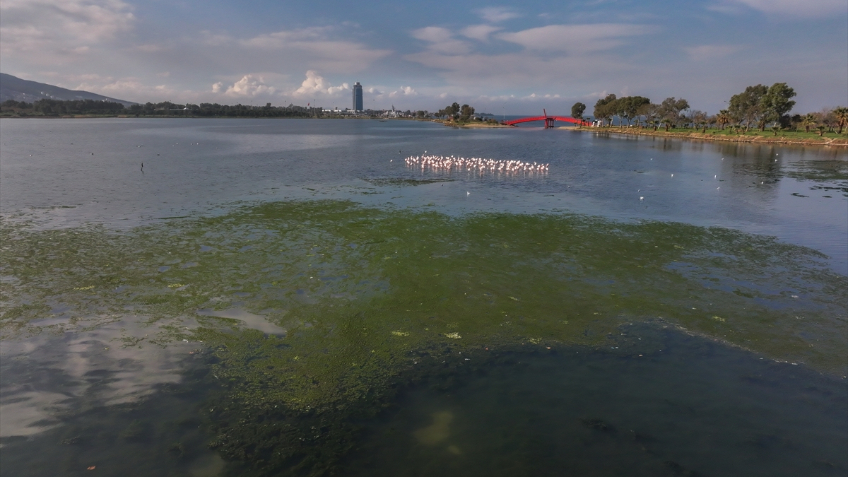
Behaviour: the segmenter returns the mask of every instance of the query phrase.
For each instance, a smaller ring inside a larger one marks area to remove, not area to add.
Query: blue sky
[[[325,107],[350,107],[351,85],[357,80],[365,86],[365,107],[436,110],[454,101],[496,114],[536,114],[542,109],[565,115],[576,100],[590,105],[607,93],[648,96],[656,103],[669,96],[686,98],[693,108],[713,113],[725,106],[725,101],[749,85],[786,82],[798,92],[796,113],[848,104],[848,0],[668,0],[527,1],[496,4],[481,1],[377,2],[314,0],[309,2],[192,0],[4,0],[0,5],[0,70],[27,79],[94,92],[133,101],[215,102],[233,104],[318,104]]]

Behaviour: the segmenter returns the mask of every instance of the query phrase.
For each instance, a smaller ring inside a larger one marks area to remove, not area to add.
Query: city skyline
[[[346,10],[341,2],[324,0],[292,5],[260,0],[247,9],[237,2],[188,0],[174,4],[133,0],[5,0],[0,6],[3,72],[31,80],[137,102],[295,104],[341,105],[352,92],[351,75],[365,84],[363,109],[388,109],[392,103],[405,110],[437,110],[455,101],[494,114],[525,114],[542,109],[565,114],[577,100],[590,106],[606,94],[646,96],[656,103],[669,96],[686,98],[693,108],[716,113],[731,96],[754,84],[787,83],[798,92],[795,113],[848,104],[848,4],[842,0],[820,0],[812,4],[786,0],[696,0],[683,6],[671,0],[645,2],[607,0],[553,5],[533,0],[517,5],[494,6],[482,1],[454,2],[420,5],[374,2]]]

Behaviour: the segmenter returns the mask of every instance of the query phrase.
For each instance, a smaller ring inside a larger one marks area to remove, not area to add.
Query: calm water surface
[[[89,466],[104,475],[322,475],[801,475],[844,475],[848,468],[848,395],[845,388],[846,280],[848,273],[848,158],[844,149],[719,144],[630,138],[537,128],[458,130],[421,122],[349,120],[0,120],[0,209],[4,234],[0,275],[3,297],[0,390],[1,475],[89,475]],[[405,156],[431,154],[550,163],[545,175],[447,172],[405,166]],[[293,375],[309,376],[306,388],[287,378]],[[663,248],[692,255],[653,256]]]

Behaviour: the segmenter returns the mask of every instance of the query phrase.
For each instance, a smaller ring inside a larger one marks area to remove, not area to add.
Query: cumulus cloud
[[[111,40],[120,34],[131,30],[135,21],[135,17],[129,4],[121,0],[4,0],[0,5],[0,35],[3,39],[0,50],[4,56],[29,55],[36,53],[49,62],[53,60],[51,53],[70,54],[82,54],[88,52],[90,48]]]
[[[348,83],[343,83],[339,86],[333,86],[313,69],[306,72],[306,78],[298,89],[294,91],[294,95],[299,97],[306,98],[316,96],[337,96],[340,92],[351,89]]]
[[[401,86],[400,89],[392,92],[387,95],[391,98],[394,98],[406,96],[417,96],[418,94],[416,90],[409,86]]]
[[[250,98],[258,96],[266,96],[275,94],[277,90],[275,87],[267,85],[262,77],[258,77],[248,73],[228,87],[222,82],[217,82],[212,85],[212,93],[219,93],[232,98]]]
[[[476,11],[486,21],[495,23],[504,21],[510,19],[519,17],[519,14],[506,7],[487,7]]]
[[[650,33],[653,29],[649,26],[633,24],[608,24],[551,25],[514,32],[506,32],[495,35],[499,39],[518,44],[528,49],[535,50],[578,52],[589,52],[607,50],[622,44],[625,38]]]
[[[771,15],[784,16],[789,18],[806,17],[820,17],[830,15],[843,15],[848,11],[845,0],[818,0],[812,1],[784,0],[726,0],[707,8],[728,13],[741,13],[742,11],[735,7],[742,6]]]

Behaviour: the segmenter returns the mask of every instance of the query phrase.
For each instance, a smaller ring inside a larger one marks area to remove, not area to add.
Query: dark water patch
[[[848,459],[842,449],[848,444],[848,399],[845,382],[784,364],[770,362],[744,352],[668,330],[625,327],[630,338],[641,341],[623,353],[576,347],[563,347],[532,352],[502,351],[484,362],[482,369],[457,374],[449,388],[440,387],[444,376],[412,385],[380,419],[365,426],[364,437],[345,460],[344,475],[467,475],[471,476],[552,475],[632,475],[637,476],[714,475],[732,476],[759,475],[838,475],[848,469]]]
[[[53,428],[31,437],[3,437],[2,474],[19,476],[84,475],[89,467],[108,475],[219,475],[223,476],[428,475],[632,475],[636,476],[717,475],[843,475],[848,466],[844,449],[848,442],[848,391],[844,380],[762,357],[659,325],[625,324],[603,337],[603,346],[564,345],[529,339],[522,344],[508,340],[472,347],[455,340],[406,349],[402,364],[351,342],[350,349],[311,348],[311,355],[289,355],[287,351],[304,352],[294,341],[253,330],[231,333],[229,341],[206,342],[207,350],[193,350],[178,383],[160,385],[148,397],[112,407],[86,397],[49,423]],[[337,386],[332,398],[305,388],[298,401],[280,387],[298,387],[296,363],[318,355],[331,356],[335,351],[344,354],[349,380],[313,373],[306,388],[320,388],[327,379]],[[41,385],[62,389],[64,372],[49,366],[38,366],[39,374],[54,369],[56,375],[43,377]],[[348,335],[365,323],[359,320],[346,324]],[[23,370],[6,368],[3,376],[21,375]]]

